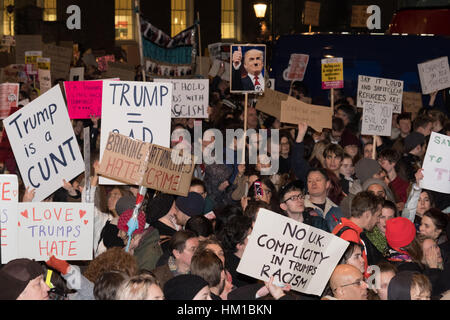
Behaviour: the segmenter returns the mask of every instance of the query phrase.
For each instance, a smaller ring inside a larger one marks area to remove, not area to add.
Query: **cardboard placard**
[[[102,126],[100,144],[100,158],[102,157],[108,138],[110,132],[116,132],[142,141],[167,147],[170,145],[170,133],[171,113],[173,85],[170,83],[112,81],[103,81],[102,98]],[[99,181],[102,184],[117,184],[114,180],[107,179],[101,177]]]
[[[52,254],[59,259],[71,261],[92,260],[93,256],[93,236],[94,214],[94,203],[83,203],[71,202],[67,203],[59,202],[28,202],[18,204],[17,214],[19,222],[18,229],[18,257],[33,259],[37,261],[47,261]]]
[[[334,269],[348,246],[348,242],[330,233],[302,223],[268,210],[260,208],[256,221],[237,269],[238,272],[266,282],[273,275],[275,284],[290,284],[292,290],[308,294],[320,296],[324,289]]]
[[[362,125],[361,134],[363,135],[386,136],[390,137],[392,128],[392,106],[387,104],[381,104],[368,102],[364,104],[362,119]]]
[[[84,81],[84,67],[78,67],[76,68],[71,68],[70,71],[69,77],[69,81]]]
[[[315,26],[319,26],[320,10],[321,4],[320,2],[310,1],[305,1],[304,17],[304,21],[303,24],[308,25]]]
[[[351,27],[356,28],[366,28],[367,26],[367,20],[370,16],[367,12],[368,5],[352,5],[352,6]]]
[[[209,101],[209,79],[191,79],[187,80],[167,79],[154,79],[154,82],[169,82],[173,84],[172,118],[208,118],[208,114],[207,112]]]
[[[73,47],[68,47],[58,46],[51,44],[45,44],[43,48],[45,58],[46,57],[50,57],[51,61],[51,66],[52,74],[54,79],[61,79],[68,80],[69,78],[70,67],[72,59],[73,53]]]
[[[62,186],[63,180],[70,181],[84,171],[84,163],[68,114],[60,86],[56,86],[31,102],[25,107],[19,110],[3,121],[25,187],[36,188],[35,196],[33,201],[40,202]]]
[[[418,65],[419,75],[423,94],[429,94],[436,91],[448,88],[450,87],[450,71],[449,67],[448,56],[447,56],[425,62]]]
[[[415,119],[420,109],[423,107],[422,94],[418,92],[403,92],[403,101],[402,99],[403,106],[403,110],[404,112],[408,112],[412,114],[412,118]]]
[[[319,132],[326,128],[332,129],[332,122],[333,112],[332,108],[328,107],[308,104],[302,101],[290,97],[285,101],[281,101],[281,117],[280,121],[285,123],[296,124],[303,121],[307,123],[310,127]]]
[[[281,102],[286,101],[289,97],[289,95],[283,93],[275,90],[270,89],[266,89],[263,95],[258,97],[257,100],[256,109],[272,116],[278,119],[282,118],[281,117]]]
[[[286,81],[293,81],[297,80],[299,81],[303,81],[307,68],[309,60],[309,55],[303,54],[291,54],[289,62],[287,69],[284,70],[283,75],[283,79]]]
[[[424,169],[423,172],[424,178],[420,183],[421,188],[435,191],[450,194],[450,170],[449,166],[450,160],[450,136],[443,135],[432,131],[428,145],[422,168]]]
[[[393,106],[393,113],[402,113],[402,103],[404,82],[400,80],[387,79],[383,78],[371,77],[363,75],[358,75],[357,107],[362,108],[364,103],[368,102],[384,104],[389,104]]]
[[[108,137],[108,140],[101,160],[99,173],[106,177],[129,184],[143,186],[167,193],[178,195],[187,196],[189,190],[195,163],[191,154],[185,156],[190,160],[184,159],[175,159],[179,162],[173,162],[172,154],[178,151],[130,138],[120,134],[111,132]]]
[[[343,88],[344,86],[343,58],[331,58],[327,59],[321,59],[322,65],[322,89]]]
[[[16,175],[0,175],[0,231],[1,253],[1,263],[5,264],[12,260],[16,259],[18,247],[17,246],[18,241],[17,224],[18,226],[17,207],[19,199],[18,179]]]
[[[18,108],[19,90],[19,83],[2,83],[0,86],[0,119],[4,119],[9,116],[11,108]]]

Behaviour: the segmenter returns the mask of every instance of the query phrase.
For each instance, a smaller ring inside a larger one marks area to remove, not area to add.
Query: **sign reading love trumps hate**
[[[19,196],[18,193],[18,180],[16,175],[0,175],[0,232],[1,254],[1,263],[5,264],[17,258],[17,240],[18,242],[17,226],[18,222],[17,217],[17,208]]]
[[[103,81],[102,106],[102,125],[100,145],[100,159],[102,158],[108,139],[110,132],[119,133],[128,137],[169,148],[170,142],[171,113],[173,85],[169,83],[132,82],[128,81]],[[118,184],[118,182],[104,177],[100,177],[99,184]]]
[[[321,295],[334,269],[348,245],[348,242],[332,234],[316,228],[296,221],[265,209],[260,209],[252,232],[238,267],[238,272],[267,282],[270,277],[274,276],[274,283],[291,285],[292,290],[308,294]]]
[[[18,257],[33,259],[40,261],[46,261],[52,255],[64,260],[91,260],[93,252],[93,235],[94,203],[77,203],[41,202],[39,203],[19,203],[18,208]]]
[[[432,132],[428,145],[422,168],[424,177],[420,184],[421,188],[435,191],[450,194],[450,169],[449,165],[450,161],[450,136],[439,134],[435,132]]]
[[[68,114],[62,93],[58,85],[51,89],[3,121],[25,186],[36,190],[33,201],[39,202],[61,187],[63,179],[70,181],[84,171],[84,163]]]

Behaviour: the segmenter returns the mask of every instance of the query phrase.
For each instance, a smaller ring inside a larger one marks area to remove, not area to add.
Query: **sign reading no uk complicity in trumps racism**
[[[84,171],[84,163],[68,114],[60,86],[56,86],[51,89],[3,121],[16,160],[25,186],[36,190],[33,201],[39,202],[61,187],[64,179],[70,181]]]
[[[293,290],[307,294],[321,295],[334,269],[348,245],[348,242],[332,234],[280,215],[265,209],[260,209],[253,229],[237,270],[238,272],[267,282],[270,277],[274,275],[274,283],[283,284],[290,284]]]
[[[421,188],[427,189],[439,192],[450,194],[450,136],[448,136],[432,132],[428,145],[422,168],[424,177],[420,184]]]
[[[103,81],[102,106],[102,125],[100,145],[100,159],[102,159],[110,132],[119,133],[128,137],[169,148],[170,142],[170,128],[173,85],[169,83],[136,82],[124,81]],[[119,184],[119,182],[104,177],[100,177],[99,184]]]

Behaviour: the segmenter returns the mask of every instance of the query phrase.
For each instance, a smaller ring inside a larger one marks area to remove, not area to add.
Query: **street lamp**
[[[267,4],[263,2],[258,2],[253,5],[256,17],[260,19],[262,19],[266,16],[265,15],[267,8]]]

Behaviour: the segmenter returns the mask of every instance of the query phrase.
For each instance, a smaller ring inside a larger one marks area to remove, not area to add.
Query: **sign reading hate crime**
[[[84,171],[84,163],[68,114],[62,93],[59,86],[57,85],[3,121],[25,186],[36,190],[33,201],[39,202],[61,187],[63,179],[70,181]]]
[[[173,84],[172,118],[208,118],[207,108],[209,103],[209,79],[203,79],[182,80],[172,79],[154,79],[154,82],[169,82]]]
[[[348,242],[332,234],[264,209],[260,209],[253,229],[247,245],[239,264],[237,271],[260,280],[267,281],[274,275],[274,283],[283,284],[290,284],[293,290],[307,294],[321,295],[336,265],[348,246]]]
[[[387,104],[382,104],[366,102],[364,105],[362,117],[362,125],[361,134],[365,135],[386,136],[391,137],[392,121],[392,106]]]
[[[418,65],[419,75],[423,94],[429,94],[436,91],[448,88],[450,87],[450,72],[448,58],[447,56],[425,62]]]
[[[344,88],[343,62],[343,58],[331,58],[329,59],[322,59],[322,89],[327,90],[325,89]]]
[[[129,184],[143,186],[164,192],[165,193],[187,196],[190,186],[195,164],[192,155],[189,153],[185,158],[181,157],[177,158],[172,154],[179,151],[144,142],[139,140],[129,138],[123,135],[110,132],[105,150],[101,159],[99,173],[104,176]]]
[[[58,259],[67,260],[91,260],[93,252],[93,243],[94,203],[80,203],[72,202],[68,203],[56,202],[48,202],[32,203],[28,202],[18,204],[17,214],[19,222],[18,227],[18,257],[22,257],[32,259],[39,261],[46,261],[51,255],[55,255]]]
[[[388,79],[359,75],[358,80],[357,107],[362,109],[364,103],[368,102],[384,104],[389,104],[393,106],[393,113],[402,113],[402,102],[404,81]]]
[[[102,159],[110,132],[119,133],[128,137],[169,148],[170,142],[170,133],[171,113],[173,85],[169,83],[131,82],[125,81],[103,81],[102,104],[102,125],[100,145],[100,159]],[[117,184],[116,181],[100,177],[100,184]]]
[[[12,260],[16,259],[17,255],[17,244],[18,240],[17,227],[18,222],[17,215],[17,207],[19,198],[18,179],[16,175],[0,175],[0,231],[1,253],[1,263],[5,264]]]
[[[426,189],[444,193],[450,194],[450,169],[449,165],[450,161],[450,136],[443,135],[432,131],[428,145],[422,168],[424,177],[420,184],[420,187]]]

